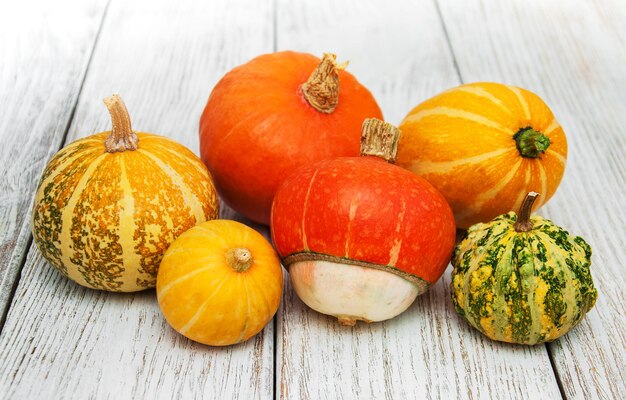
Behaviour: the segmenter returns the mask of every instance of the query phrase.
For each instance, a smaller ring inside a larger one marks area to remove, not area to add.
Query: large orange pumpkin
[[[110,291],[129,292],[155,287],[158,267],[164,252],[175,238],[194,225],[217,217],[218,211],[217,193],[207,170],[198,157],[185,147],[165,137],[132,131],[127,110],[119,96],[111,96],[104,100],[112,115],[113,132],[103,132],[75,141],[58,152],[46,167],[37,190],[32,213],[32,226],[34,241],[44,257],[65,276],[86,287]]]
[[[548,107],[537,95],[521,88],[497,83],[472,83],[448,90],[424,102],[411,110],[400,125],[402,134],[399,145],[397,164],[424,177],[443,193],[454,211],[457,227],[466,228],[478,222],[488,221],[513,209],[518,209],[526,193],[533,191],[542,193],[542,198],[534,208],[539,208],[554,194],[563,175],[567,156],[567,142],[564,132]]]
[[[248,339],[259,332],[273,317],[279,306],[283,285],[281,264],[272,246],[258,231],[238,222],[226,220],[214,220],[198,225],[181,235],[167,251],[160,266],[156,289],[159,305],[167,321],[176,331],[193,340],[206,344],[218,346],[234,344]]]
[[[226,74],[213,89],[200,121],[200,135],[201,157],[213,175],[222,199],[238,212],[257,222],[269,224],[272,200],[276,191],[285,178],[299,167],[321,160],[344,156],[358,156],[361,124],[366,117],[382,118],[382,114],[371,93],[337,63],[333,54],[325,54],[322,60],[309,54],[286,51],[260,56]]]

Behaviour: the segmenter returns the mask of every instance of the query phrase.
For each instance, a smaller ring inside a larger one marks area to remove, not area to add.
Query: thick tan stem
[[[395,163],[400,135],[400,130],[393,125],[374,118],[364,120],[362,127],[361,148],[360,152],[362,156],[367,155],[376,156],[382,158],[390,163]]]
[[[227,259],[229,264],[231,268],[238,272],[244,272],[248,270],[251,266],[253,262],[253,258],[251,252],[246,248],[235,248],[228,251],[227,255]]]
[[[127,109],[120,96],[115,94],[104,99],[104,102],[110,114],[112,125],[112,131],[105,141],[105,145],[106,151],[110,153],[127,151],[128,150],[136,150],[138,147],[138,136],[132,131],[130,117]]]
[[[517,221],[514,226],[514,229],[518,232],[526,232],[530,231],[533,227],[533,223],[530,219],[533,205],[535,201],[540,195],[539,193],[535,192],[529,192],[524,199],[517,214]]]
[[[329,114],[333,112],[338,104],[339,90],[339,76],[338,71],[344,69],[349,63],[337,64],[335,55],[331,53],[325,53],[320,63],[305,83],[300,87],[304,97],[311,106],[320,112]]]

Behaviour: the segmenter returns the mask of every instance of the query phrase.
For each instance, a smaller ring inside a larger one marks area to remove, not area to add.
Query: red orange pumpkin
[[[312,55],[290,51],[261,55],[226,74],[213,89],[200,121],[200,142],[202,158],[214,177],[217,188],[223,200],[240,213],[257,222],[269,223],[271,205],[275,192],[286,177],[299,167],[321,160],[344,156],[358,156],[359,150],[360,126],[366,117],[382,118],[382,114],[371,93],[340,65],[336,64],[334,55],[326,53],[321,61]]]
[[[298,296],[311,307],[323,313],[336,316],[342,324],[353,324],[356,320],[375,321],[391,318],[405,310],[417,296],[438,280],[448,263],[455,242],[455,227],[452,211],[443,196],[423,178],[385,161],[394,161],[399,132],[395,127],[377,120],[367,120],[364,124],[361,157],[347,157],[323,161],[302,169],[287,179],[276,194],[273,205],[271,226],[274,243],[285,265],[289,267],[291,280]]]

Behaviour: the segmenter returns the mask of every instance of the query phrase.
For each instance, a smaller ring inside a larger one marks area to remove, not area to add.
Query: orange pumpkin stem
[[[251,252],[246,248],[235,248],[228,251],[227,255],[227,259],[229,264],[231,268],[238,272],[244,272],[249,269],[253,262],[253,258]]]
[[[128,150],[136,150],[138,147],[138,136],[132,131],[130,117],[127,109],[123,101],[119,95],[115,94],[108,97],[103,100],[110,114],[112,125],[112,131],[105,141],[105,145],[106,151],[110,153],[121,152]]]
[[[362,127],[361,145],[360,156],[366,156],[370,155],[379,157],[390,163],[395,163],[400,135],[400,130],[392,124],[373,118],[369,118],[364,120]]]
[[[338,104],[339,90],[339,78],[338,71],[346,68],[348,63],[337,64],[336,59],[336,55],[331,53],[325,53],[320,63],[305,83],[301,87],[302,94],[309,104],[318,111],[324,113],[329,114],[333,112]]]
[[[533,228],[533,224],[530,218],[532,210],[532,207],[535,201],[540,195],[539,193],[535,192],[529,192],[524,199],[517,214],[517,220],[513,228],[518,232],[528,232]]]

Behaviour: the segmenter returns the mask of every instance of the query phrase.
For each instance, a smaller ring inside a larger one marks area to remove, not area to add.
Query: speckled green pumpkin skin
[[[467,237],[456,246],[452,262],[454,267],[452,274],[452,297],[456,310],[473,326],[491,339],[506,342],[532,345],[555,340],[572,329],[595,304],[597,293],[590,273],[591,257],[591,247],[580,237],[574,237],[550,221],[538,216],[532,217],[533,229],[527,232],[518,232],[513,228],[517,218],[515,213],[511,212],[500,216],[488,223],[480,223],[469,228]]]

